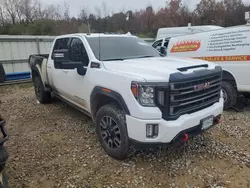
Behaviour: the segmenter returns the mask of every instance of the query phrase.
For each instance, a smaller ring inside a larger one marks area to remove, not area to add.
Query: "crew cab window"
[[[69,47],[69,39],[71,38],[59,38],[61,39],[57,39],[54,46],[52,54],[52,57],[50,58],[55,59],[53,57],[55,49],[56,50],[62,50],[70,48]]]
[[[70,45],[69,56],[70,56],[70,60],[76,62],[83,62],[87,67],[89,60],[89,59],[85,48],[82,42],[79,38],[73,38]]]
[[[62,39],[57,39],[55,43],[53,51],[56,50],[64,49],[68,49],[68,46],[69,38],[60,38]]]

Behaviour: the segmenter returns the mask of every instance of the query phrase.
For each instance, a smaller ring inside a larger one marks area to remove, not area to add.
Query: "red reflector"
[[[215,119],[215,124],[219,124],[221,121],[219,117]]]
[[[188,134],[184,134],[182,140],[184,141],[188,141],[189,139]]]

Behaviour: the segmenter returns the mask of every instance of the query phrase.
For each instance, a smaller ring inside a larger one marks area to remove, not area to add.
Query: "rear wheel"
[[[4,146],[0,146],[0,188],[7,188],[8,186],[8,179],[7,174],[5,170],[6,162],[7,164],[8,156],[9,156],[7,151],[5,147]]]
[[[98,138],[105,152],[110,156],[118,160],[120,160],[125,159],[128,153],[129,149],[129,142],[124,112],[118,106],[114,104],[109,104],[100,108],[96,116],[96,130]]]
[[[0,83],[1,83],[5,82],[6,78],[5,71],[3,66],[0,62]]]
[[[228,109],[234,106],[236,102],[237,98],[237,92],[233,85],[228,82],[224,81],[222,83],[222,88],[224,103],[224,110]]]
[[[41,103],[43,104],[44,103],[50,102],[51,98],[51,93],[46,91],[45,90],[44,86],[40,77],[36,76],[34,79],[34,86],[37,100]]]
[[[5,170],[3,170],[0,174],[0,188],[8,188],[8,178],[7,174]]]

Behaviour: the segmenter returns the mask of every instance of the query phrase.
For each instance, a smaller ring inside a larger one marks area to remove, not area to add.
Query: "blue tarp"
[[[31,72],[16,72],[14,73],[7,73],[6,76],[6,81],[18,80],[29,79],[31,78],[30,73]]]

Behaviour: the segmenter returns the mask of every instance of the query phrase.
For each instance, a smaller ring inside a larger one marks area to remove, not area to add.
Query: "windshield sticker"
[[[170,52],[174,53],[175,52],[185,52],[196,51],[200,48],[201,44],[201,42],[199,41],[180,41],[182,42],[178,42],[174,45],[173,46]]]

